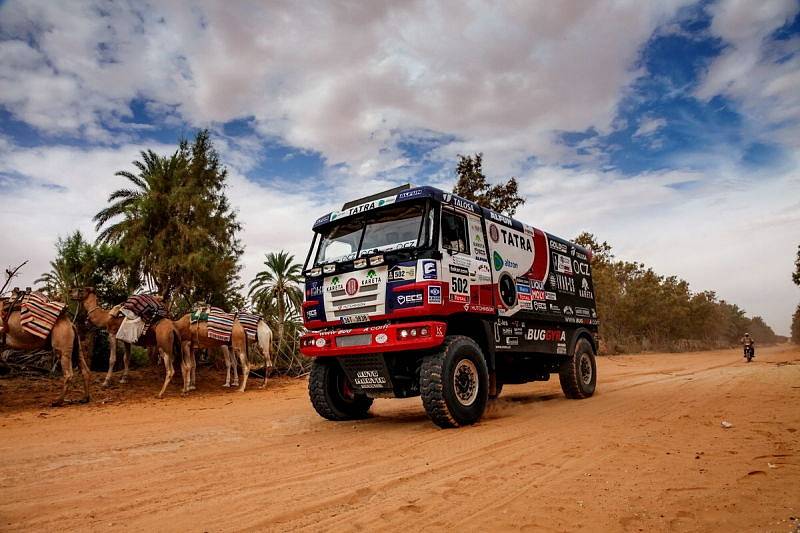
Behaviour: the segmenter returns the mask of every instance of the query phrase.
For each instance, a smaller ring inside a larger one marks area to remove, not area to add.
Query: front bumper
[[[309,357],[340,356],[388,352],[422,350],[434,348],[442,344],[446,335],[447,325],[441,321],[416,322],[389,324],[356,328],[309,332],[300,339],[300,352]]]

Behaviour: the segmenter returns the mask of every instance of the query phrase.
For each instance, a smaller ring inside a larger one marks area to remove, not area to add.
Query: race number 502
[[[459,293],[464,294],[468,293],[468,286],[469,284],[468,279],[464,278],[453,277],[451,283],[451,291],[454,293]]]

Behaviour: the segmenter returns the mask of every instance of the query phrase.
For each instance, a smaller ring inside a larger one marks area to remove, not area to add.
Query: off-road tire
[[[575,345],[573,353],[562,365],[559,374],[561,388],[567,398],[574,399],[583,399],[592,396],[595,390],[597,373],[594,350],[590,342],[584,338],[580,338]],[[587,373],[590,369],[591,374],[587,377]]]
[[[312,405],[321,417],[334,421],[342,421],[366,418],[373,399],[362,394],[354,393],[351,398],[346,397],[342,390],[342,384],[347,382],[347,378],[340,364],[334,359],[327,359],[317,358],[313,362],[308,384],[309,395]]]
[[[466,336],[448,336],[438,352],[424,357],[420,373],[420,386],[423,405],[430,419],[437,425],[443,428],[451,428],[473,424],[479,420],[485,411],[488,395],[488,371],[482,351],[476,342]],[[457,384],[455,374],[460,369],[462,377]],[[459,390],[462,397],[469,396],[459,401]],[[466,385],[463,379],[466,374]],[[474,388],[469,385],[474,382]]]

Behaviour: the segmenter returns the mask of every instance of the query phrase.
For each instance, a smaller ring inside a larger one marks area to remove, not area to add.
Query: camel
[[[63,384],[61,392],[58,398],[52,402],[53,407],[63,405],[67,391],[74,374],[72,367],[72,356],[77,355],[81,372],[84,382],[84,396],[79,402],[86,403],[91,400],[90,389],[91,373],[82,350],[77,330],[72,322],[65,313],[61,314],[47,338],[41,338],[30,334],[23,330],[20,320],[21,319],[19,310],[12,310],[0,326],[0,330],[5,333],[4,342],[0,342],[0,346],[7,348],[21,350],[40,350],[48,347],[54,351],[61,363],[63,376]],[[0,299],[0,317],[6,317],[3,310],[4,304]]]
[[[191,314],[187,313],[174,323],[180,335],[185,359],[190,360],[191,370],[191,384],[195,383],[196,366],[194,354],[197,349],[204,349],[222,347],[227,371],[224,387],[229,387],[231,367],[234,373],[234,386],[237,385],[238,377],[236,359],[238,359],[242,369],[242,380],[238,392],[245,392],[250,370],[247,354],[247,338],[244,328],[238,319],[234,320],[231,335],[231,339],[229,343],[208,337],[207,322],[203,321],[191,323]],[[272,366],[270,352],[272,333],[265,321],[260,320],[257,327],[257,344],[265,360],[265,376],[261,388],[266,388],[268,377],[268,371]],[[230,354],[229,345],[233,350],[233,355]]]
[[[109,337],[109,368],[102,386],[105,387],[109,385],[116,361],[117,340],[116,335],[122,323],[123,318],[114,313],[99,306],[96,293],[91,286],[78,289],[73,289],[70,296],[72,300],[80,301],[87,312],[88,319],[96,326],[106,329]],[[174,374],[173,361],[175,355],[182,354],[180,336],[173,322],[168,319],[162,319],[150,327],[150,331],[139,341],[142,346],[156,346],[164,363],[166,371],[164,383],[157,397],[162,398]],[[181,365],[183,380],[183,395],[192,390],[189,376],[190,364],[186,358],[181,358]],[[128,378],[131,345],[124,342],[124,371],[119,383],[126,383]]]

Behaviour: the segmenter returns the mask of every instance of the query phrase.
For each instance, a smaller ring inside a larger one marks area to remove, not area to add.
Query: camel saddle
[[[5,335],[8,330],[8,320],[12,312],[19,311],[22,328],[25,332],[43,339],[47,338],[56,322],[66,308],[66,304],[51,300],[40,292],[32,292],[29,287],[24,292],[14,287],[10,296],[0,299],[0,334],[3,345],[5,341]]]

